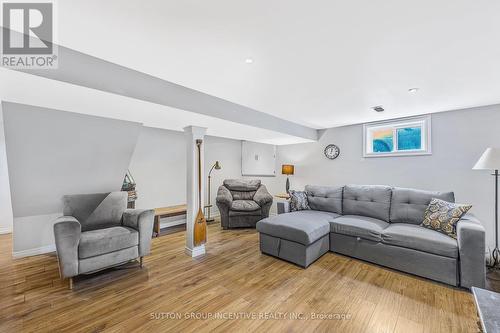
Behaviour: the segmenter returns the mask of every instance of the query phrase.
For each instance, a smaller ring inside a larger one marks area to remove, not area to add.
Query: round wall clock
[[[340,150],[339,147],[333,144],[328,144],[324,150],[324,153],[327,158],[332,159],[332,160],[337,158],[340,154]]]

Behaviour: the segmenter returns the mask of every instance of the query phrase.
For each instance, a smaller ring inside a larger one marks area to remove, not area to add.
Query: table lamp
[[[283,165],[282,166],[282,173],[283,175],[287,175],[286,186],[286,193],[288,193],[290,188],[289,175],[293,175],[294,173],[294,165],[285,164]]]

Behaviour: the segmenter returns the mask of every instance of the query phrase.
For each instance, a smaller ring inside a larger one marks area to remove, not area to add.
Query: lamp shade
[[[293,175],[294,173],[294,165],[289,165],[286,164],[282,165],[282,174],[287,175]]]
[[[214,165],[214,167],[216,170],[220,170],[221,169],[221,165],[220,165],[219,161],[216,161]]]
[[[478,170],[500,170],[500,148],[487,148],[480,158],[476,163],[473,168],[473,169]]]

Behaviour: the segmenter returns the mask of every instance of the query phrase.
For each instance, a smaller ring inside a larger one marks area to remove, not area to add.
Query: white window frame
[[[422,116],[383,121],[363,124],[363,157],[384,157],[405,156],[428,155],[432,155],[431,144],[431,115]],[[411,150],[405,150],[397,151],[397,129],[409,127],[411,126],[419,126],[422,128],[421,133],[421,149]],[[392,128],[393,132],[393,147],[394,151],[390,152],[372,152],[372,139],[370,132],[378,128]]]

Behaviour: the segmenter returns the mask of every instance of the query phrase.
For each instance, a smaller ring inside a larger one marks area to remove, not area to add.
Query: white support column
[[[189,126],[184,128],[186,140],[187,158],[186,170],[187,180],[187,202],[186,241],[186,246],[185,251],[187,255],[194,257],[205,254],[205,245],[195,247],[193,240],[194,220],[197,214],[199,206],[198,199],[198,155],[196,143],[197,138],[203,140],[203,143],[201,147],[201,168],[202,172],[201,183],[201,205],[202,211],[204,204],[204,147],[205,146],[204,137],[206,132],[206,128],[194,126]]]

